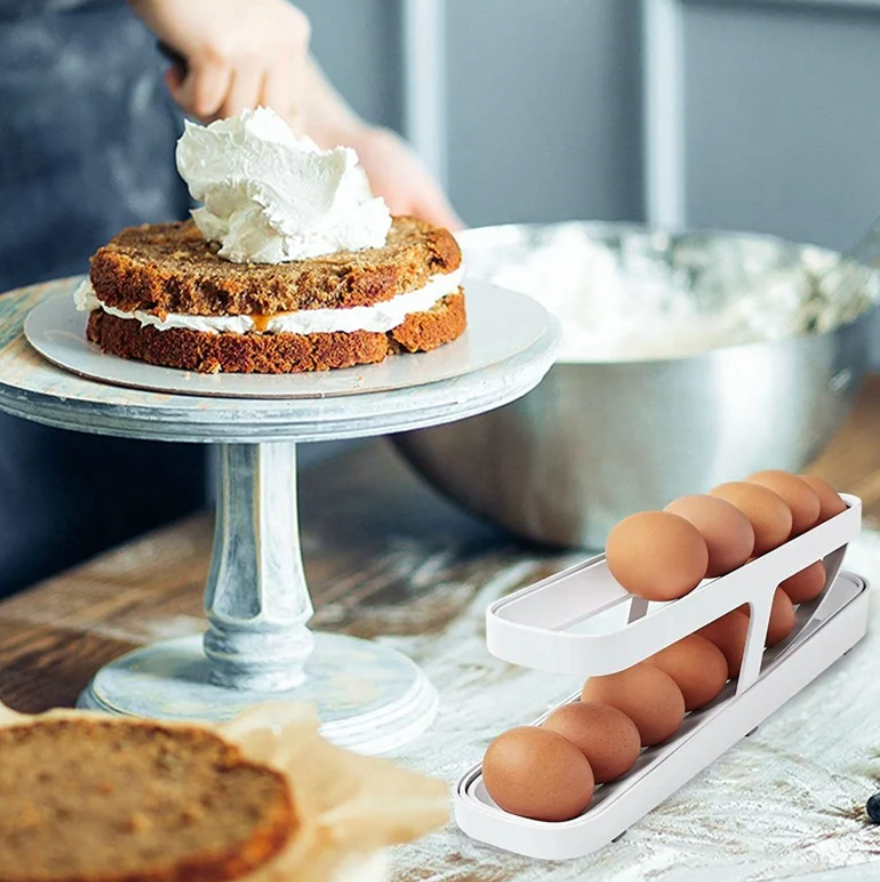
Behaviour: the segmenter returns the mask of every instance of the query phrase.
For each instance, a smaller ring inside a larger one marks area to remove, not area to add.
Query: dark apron
[[[174,148],[181,124],[161,81],[163,66],[152,36],[120,0],[0,0],[0,291],[60,276],[85,273],[93,250],[125,226],[185,217],[188,207],[187,193],[174,168]],[[0,414],[0,596],[8,594],[133,536],[193,510],[204,500],[204,451],[201,446],[135,442],[53,430]]]

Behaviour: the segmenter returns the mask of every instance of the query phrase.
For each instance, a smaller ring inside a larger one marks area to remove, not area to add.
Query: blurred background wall
[[[410,134],[423,154],[445,179],[456,207],[469,224],[585,218],[650,221],[662,224],[758,230],[842,248],[880,212],[880,0],[466,0],[299,0],[313,20],[315,52],[339,88],[364,116]]]

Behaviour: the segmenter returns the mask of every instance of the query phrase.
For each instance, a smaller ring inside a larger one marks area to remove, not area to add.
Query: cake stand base
[[[384,645],[341,635],[314,633],[315,647],[305,664],[305,680],[288,691],[260,692],[214,685],[209,679],[211,670],[200,635],[158,643],[127,654],[100,669],[81,696],[77,706],[119,715],[180,721],[193,720],[227,721],[259,701],[290,700],[314,705],[322,721],[321,734],[333,743],[366,754],[388,753],[417,737],[431,725],[439,705],[436,690],[416,665],[400,653]]]

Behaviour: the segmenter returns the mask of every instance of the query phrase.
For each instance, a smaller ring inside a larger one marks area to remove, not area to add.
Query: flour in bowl
[[[839,263],[836,253],[813,246],[797,246],[769,236],[716,233],[654,234],[636,226],[574,223],[543,226],[512,226],[469,230],[459,235],[469,274],[535,297],[562,322],[563,338],[559,362],[574,363],[651,360],[683,357],[721,347],[825,332],[854,319],[877,300],[877,277]],[[838,284],[844,271],[852,274],[845,285]]]

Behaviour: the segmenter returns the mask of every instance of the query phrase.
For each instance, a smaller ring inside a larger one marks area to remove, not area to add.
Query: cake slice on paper
[[[71,711],[57,711],[31,717],[0,708],[0,840],[3,882],[269,882],[337,882],[350,878],[371,882],[385,879],[384,848],[415,839],[446,821],[446,785],[373,758],[365,758],[332,746],[319,736],[317,721],[309,709],[281,702],[255,706],[228,725],[219,727],[139,721]]]

